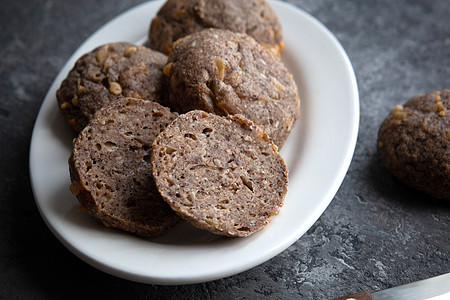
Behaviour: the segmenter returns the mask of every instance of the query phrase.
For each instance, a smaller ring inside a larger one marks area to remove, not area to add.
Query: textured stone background
[[[34,203],[28,176],[28,153],[33,123],[46,92],[57,73],[76,48],[91,34],[108,20],[141,2],[137,0],[107,1],[46,1],[0,0],[0,175],[0,299],[73,299],[85,296],[136,299],[327,299],[365,289],[374,291],[449,272],[450,234],[450,205],[403,186],[383,169],[376,154],[376,136],[379,125],[395,104],[402,103],[414,95],[450,87],[450,6],[448,0],[338,0],[294,0],[288,1],[313,15],[333,32],[346,50],[354,67],[359,86],[361,110],[360,132],[353,161],[343,184],[327,210],[308,232],[288,249],[269,261],[246,272],[224,279],[202,284],[185,286],[153,286],[126,281],[103,273],[81,261],[60,244],[44,224]]]

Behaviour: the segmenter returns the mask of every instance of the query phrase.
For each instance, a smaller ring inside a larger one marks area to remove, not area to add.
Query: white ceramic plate
[[[284,250],[300,238],[322,214],[336,193],[348,169],[356,143],[359,120],[359,103],[356,79],[350,62],[345,52],[335,37],[318,21],[303,11],[289,4],[273,1],[268,1],[278,14],[283,26],[285,48],[282,53],[284,61],[298,84],[301,100],[301,119],[288,139],[281,152],[289,168],[289,189],[284,206],[267,228],[247,238],[228,238],[216,236],[194,228],[183,221],[161,237],[150,239],[143,239],[112,229],[108,229],[86,214],[77,212],[78,202],[68,189],[70,183],[67,160],[70,154],[72,136],[57,109],[55,93],[61,82],[81,55],[104,43],[119,41],[141,43],[145,41],[150,20],[162,4],[162,1],[151,1],[138,6],[120,15],[102,27],[80,46],[59,73],[46,95],[35,124],[30,148],[30,173],[35,200],[42,216],[49,228],[66,247],[83,260],[99,269],[116,276],[139,282],[162,284],[182,284],[202,282],[226,277],[249,269],[270,259]]]

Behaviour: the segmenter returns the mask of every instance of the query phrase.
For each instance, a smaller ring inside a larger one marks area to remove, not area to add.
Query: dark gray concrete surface
[[[182,286],[159,286],[136,283],[114,277],[97,270],[77,258],[57,240],[43,222],[35,205],[29,181],[28,166],[29,145],[34,121],[47,90],[57,73],[76,48],[99,27],[118,14],[142,2],[138,0],[106,1],[48,1],[2,0],[0,4],[0,158],[0,299],[76,299],[80,298],[159,299],[327,299],[366,289],[375,291],[449,272],[450,234],[450,202],[439,201],[402,185],[383,169],[376,153],[376,136],[380,124],[391,109],[414,95],[450,87],[450,6],[448,0],[375,0],[294,0],[288,1],[314,16],[333,32],[345,48],[354,67],[359,87],[361,111],[360,129],[355,153],[345,180],[327,210],[305,235],[281,254],[255,268],[231,277],[202,284]]]

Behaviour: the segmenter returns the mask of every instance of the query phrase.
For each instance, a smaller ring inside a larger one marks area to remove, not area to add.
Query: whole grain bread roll
[[[78,199],[83,209],[96,218],[102,221],[105,226],[117,228],[144,237],[159,235],[174,224],[179,218],[162,199],[157,190],[152,175],[152,168],[150,163],[152,144],[157,135],[171,122],[176,118],[177,114],[155,102],[130,98],[122,98],[104,107],[96,112],[90,124],[83,129],[75,141],[73,147],[73,151],[69,159],[70,176],[72,182],[70,189]]]
[[[103,106],[123,97],[130,97],[150,100],[165,105],[165,99],[162,70],[168,57],[159,52],[140,46],[125,42],[117,42],[103,45],[98,47],[79,58],[72,69],[62,83],[56,94],[59,108],[71,129],[77,134],[86,126],[96,111]]]
[[[450,199],[450,89],[415,96],[402,105],[397,105],[386,118],[380,127],[378,135],[378,152],[383,163],[389,171],[403,183],[441,199]]]
[[[169,57],[163,73],[168,77],[169,85],[169,101],[172,108],[179,113],[185,113],[191,110],[202,110],[220,115],[241,114],[259,126],[267,133],[277,146],[281,148],[299,118],[300,110],[300,102],[296,85],[291,74],[277,57],[246,34],[236,33],[227,30],[207,29],[182,38],[178,41]]]
[[[257,41],[278,55],[283,47],[282,40],[282,29],[277,15],[267,2],[262,0],[167,0],[152,20],[149,32],[148,43],[149,47],[167,54],[171,52],[172,44],[178,39],[190,34],[209,28],[227,29],[236,32],[245,33],[251,36]]]
[[[158,189],[165,201],[183,218],[195,226],[219,235],[243,237],[250,235],[265,227],[278,212],[286,195],[288,182],[288,172],[286,166],[275,145],[265,133],[242,115],[223,117],[202,111],[192,111],[184,115],[181,115],[160,134],[153,143],[152,154],[153,175]]]

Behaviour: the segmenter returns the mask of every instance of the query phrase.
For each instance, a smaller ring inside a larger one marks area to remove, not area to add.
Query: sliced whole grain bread
[[[176,0],[167,0],[152,20],[148,36],[150,48],[169,54],[171,50],[173,42],[183,37],[207,28],[215,28],[226,29],[236,32],[245,33],[251,36],[260,43],[278,54],[283,47],[282,40],[282,28],[276,13],[265,0],[186,0],[182,1]]]
[[[293,78],[281,60],[246,34],[232,32],[228,30],[207,29],[179,39],[168,58],[167,64],[164,68],[164,73],[167,77],[168,86],[168,97],[171,108],[179,113],[185,113],[191,110],[202,110],[224,116],[235,114],[241,114],[263,129],[278,147],[282,147],[300,117],[300,101],[296,84]]]
[[[88,213],[102,221],[105,226],[117,228],[145,237],[154,236],[160,234],[173,225],[179,218],[162,199],[155,187],[150,160],[153,141],[160,132],[177,117],[178,113],[172,113],[169,109],[151,101],[129,98],[122,98],[113,103],[108,105],[97,111],[89,125],[84,128],[74,142],[73,151],[69,159],[70,176],[72,182],[70,189]]]
[[[62,83],[56,94],[59,108],[70,128],[77,134],[87,125],[96,111],[102,107],[123,97],[130,97],[150,100],[165,105],[165,101],[162,70],[167,60],[167,56],[159,52],[137,45],[126,42],[117,42],[102,45],[85,54],[78,59],[72,69]]]
[[[219,235],[245,237],[265,227],[278,212],[286,195],[288,182],[288,172],[282,157],[278,154],[277,147],[261,129],[241,115],[224,117],[202,111],[195,110],[180,116],[155,139],[152,149],[152,166],[155,183],[164,200],[183,218],[195,226]]]

